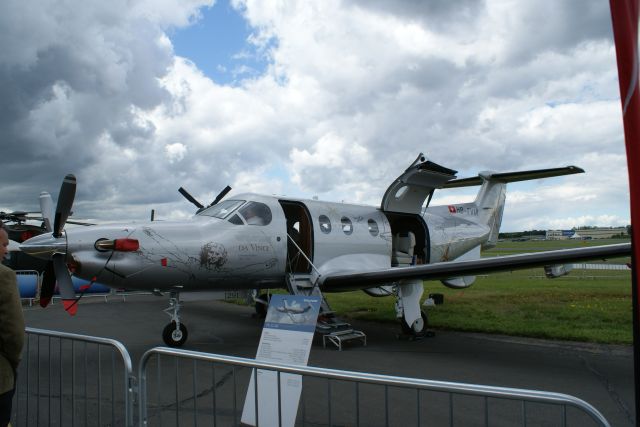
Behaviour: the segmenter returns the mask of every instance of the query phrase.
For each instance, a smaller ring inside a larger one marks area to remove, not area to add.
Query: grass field
[[[494,333],[541,338],[627,344],[632,343],[631,316],[631,271],[591,270],[574,270],[567,276],[554,279],[545,279],[543,269],[539,268],[478,277],[474,285],[464,290],[454,290],[446,288],[439,282],[425,282],[425,298],[430,293],[442,293],[445,297],[444,304],[428,309],[429,324],[432,328]],[[362,292],[356,292],[327,295],[328,301],[340,317],[395,322],[394,297],[372,298]],[[485,252],[482,256],[494,256],[602,244],[627,242],[618,238],[613,240],[502,242],[495,248]],[[609,260],[614,263],[627,263],[630,259]]]

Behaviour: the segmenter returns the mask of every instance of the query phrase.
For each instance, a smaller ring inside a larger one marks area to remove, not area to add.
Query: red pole
[[[640,414],[640,312],[639,299],[640,271],[637,267],[637,262],[640,258],[640,110],[638,40],[639,0],[610,0],[615,45],[616,51],[623,116],[625,141],[629,176],[631,220],[632,254],[632,285],[634,356],[635,402],[636,420]]]

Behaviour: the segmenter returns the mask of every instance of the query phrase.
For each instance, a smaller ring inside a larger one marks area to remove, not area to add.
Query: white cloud
[[[191,212],[191,207],[175,191],[181,184],[201,200],[208,200],[230,182],[235,190],[292,194],[377,204],[385,189],[421,151],[431,160],[460,171],[461,178],[485,170],[507,171],[577,164],[587,169],[588,174],[509,188],[504,230],[557,221],[626,221],[628,194],[615,60],[606,1],[549,1],[423,2],[374,0],[360,1],[284,2],[234,1],[253,32],[248,42],[258,46],[270,63],[264,73],[240,69],[242,80],[232,87],[215,84],[187,58],[176,57],[167,34],[196,22],[203,7],[211,7],[212,1],[148,1],[101,4],[75,1],[28,3],[11,0],[0,5],[0,138],[12,142],[0,160],[0,167],[22,192],[0,190],[3,205],[29,208],[42,188],[57,194],[57,180],[74,171],[80,180],[76,213],[99,218],[116,210],[124,217],[146,218],[150,206],[157,206],[176,219]],[[433,202],[455,203],[457,196],[441,192]]]
[[[184,157],[187,151],[187,147],[181,143],[174,143],[165,145],[165,150],[166,156],[170,163],[180,162]]]

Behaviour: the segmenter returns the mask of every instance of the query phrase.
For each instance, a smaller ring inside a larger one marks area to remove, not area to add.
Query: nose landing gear
[[[179,299],[179,292],[171,291],[168,308],[163,311],[171,317],[171,322],[165,326],[162,334],[164,343],[170,347],[181,347],[186,341],[188,337],[188,331],[185,325],[181,323],[179,314],[181,306]]]

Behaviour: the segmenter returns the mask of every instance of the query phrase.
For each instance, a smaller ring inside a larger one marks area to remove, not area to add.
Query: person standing
[[[21,356],[25,333],[25,325],[17,282],[16,275],[14,271],[0,263],[0,427],[9,426],[12,410],[12,402],[16,384],[16,372]],[[0,221],[0,259],[4,259],[8,251],[8,234]]]

